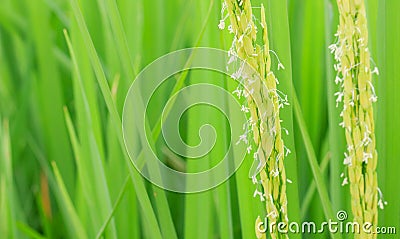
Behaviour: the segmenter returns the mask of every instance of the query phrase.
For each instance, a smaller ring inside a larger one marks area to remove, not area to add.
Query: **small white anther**
[[[244,105],[242,105],[241,110],[243,112],[248,113],[249,112],[249,108]]]
[[[378,67],[375,67],[373,71],[370,73],[373,74],[379,75],[379,71]]]
[[[220,20],[219,25],[218,26],[220,30],[226,29],[225,28],[225,21],[224,20]]]
[[[346,165],[350,166],[352,164],[352,160],[351,156],[347,155],[347,153],[344,153],[345,157],[344,162],[343,161],[344,165]]]
[[[345,178],[344,179],[342,183],[342,186],[344,186],[348,184],[348,178],[347,177]]]
[[[252,145],[248,146],[246,150],[249,155],[252,149],[252,146],[250,146]]]
[[[282,67],[283,71],[285,69],[284,65],[280,62],[278,64],[278,72]]]

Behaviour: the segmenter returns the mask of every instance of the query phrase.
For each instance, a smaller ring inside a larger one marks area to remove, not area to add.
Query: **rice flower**
[[[244,79],[243,83],[250,92],[244,93],[247,100],[247,107],[250,114],[249,126],[255,146],[256,146],[254,156],[256,168],[253,173],[250,173],[254,183],[261,185],[261,191],[256,190],[254,194],[255,197],[259,196],[261,201],[266,202],[266,214],[269,224],[277,224],[282,222],[288,225],[286,186],[286,175],[284,165],[285,147],[281,135],[281,121],[279,115],[280,108],[287,104],[287,97],[283,96],[281,92],[277,90],[277,80],[271,68],[271,58],[268,39],[267,26],[265,18],[265,9],[261,5],[261,17],[262,45],[256,44],[257,36],[257,28],[253,20],[253,14],[250,0],[225,0],[225,6],[228,10],[231,25],[227,28],[234,36],[233,44],[231,51],[255,70],[259,75],[261,79]],[[280,234],[275,226],[267,230],[271,238],[288,238],[288,234]],[[266,233],[259,233],[256,228],[256,236],[259,238],[266,238]],[[285,69],[280,61],[277,69]],[[252,150],[250,146],[249,151]]]
[[[337,0],[340,16],[340,22],[337,34],[338,42],[329,47],[334,55],[337,62],[335,69],[338,73],[335,81],[340,87],[341,91],[336,93],[337,99],[337,104],[343,104],[343,109],[341,113],[343,121],[340,125],[345,129],[345,133],[347,145],[347,149],[344,162],[346,166],[348,178],[344,178],[344,184],[349,183],[350,187],[352,212],[354,217],[354,222],[357,222],[361,226],[365,223],[371,223],[375,229],[377,225],[378,219],[377,205],[378,207],[378,188],[376,168],[378,155],[376,149],[373,104],[377,99],[372,81],[372,74],[378,74],[377,68],[371,71],[370,60],[370,53],[368,47],[368,32],[365,5],[363,0]],[[354,236],[361,239],[376,238],[376,234],[367,234],[362,230]]]

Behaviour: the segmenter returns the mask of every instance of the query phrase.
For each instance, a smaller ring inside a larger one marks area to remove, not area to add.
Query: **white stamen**
[[[252,149],[252,146],[250,146],[252,145],[248,146],[246,150],[249,155]]]
[[[342,186],[344,186],[348,184],[348,178],[347,177],[345,178],[344,179],[342,183]]]
[[[225,21],[224,20],[220,20],[219,25],[218,26],[220,30],[226,29],[225,28]]]

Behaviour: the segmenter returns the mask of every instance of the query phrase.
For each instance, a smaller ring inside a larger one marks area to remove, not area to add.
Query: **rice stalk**
[[[248,134],[252,134],[254,143],[257,150],[254,154],[255,165],[257,167],[249,173],[252,178],[255,184],[261,185],[261,190],[256,189],[254,196],[260,197],[260,200],[266,203],[266,216],[268,219],[268,225],[276,225],[281,222],[287,226],[288,222],[287,209],[286,184],[286,175],[284,165],[285,148],[281,135],[281,122],[279,116],[280,108],[287,104],[285,97],[280,96],[276,87],[277,80],[271,69],[271,58],[268,37],[264,5],[261,6],[261,25],[263,46],[256,43],[257,37],[257,28],[253,20],[252,8],[250,0],[225,0],[225,6],[227,7],[231,24],[229,27],[230,32],[234,34],[234,38],[231,53],[236,54],[242,60],[255,70],[259,74],[260,79],[243,79],[242,83],[248,91],[237,89],[236,94],[246,96],[247,106],[244,106],[244,112],[249,111],[251,116],[249,122],[249,128],[250,130],[246,131],[242,140],[248,143],[247,138]],[[288,234],[280,234],[275,226],[267,230],[272,238],[288,238]],[[259,238],[266,238],[266,234],[260,232],[258,226],[261,221],[259,216],[256,221],[256,236]],[[280,61],[277,69],[284,68]],[[220,28],[224,28],[224,23],[221,19]],[[248,152],[252,152],[252,147],[249,145]],[[242,72],[240,68],[238,72]]]
[[[350,183],[351,204],[354,221],[358,223],[361,227],[366,223],[371,223],[375,229],[378,221],[378,204],[383,207],[383,201],[378,199],[378,188],[376,168],[378,155],[376,150],[374,117],[373,110],[373,104],[377,99],[372,81],[372,74],[379,74],[378,69],[371,70],[370,61],[370,52],[368,48],[368,37],[367,20],[364,0],[337,0],[340,16],[340,21],[337,34],[338,42],[330,46],[332,53],[334,53],[336,62],[335,69],[338,73],[335,82],[341,86],[341,91],[336,93],[337,99],[337,105],[343,102],[343,108],[341,115],[343,121],[340,125],[345,129],[345,133],[347,145],[344,162],[346,166],[346,177],[342,175],[344,178],[343,185]],[[376,238],[376,234],[370,233],[360,230],[360,232],[355,234],[355,238],[365,239],[372,238]]]

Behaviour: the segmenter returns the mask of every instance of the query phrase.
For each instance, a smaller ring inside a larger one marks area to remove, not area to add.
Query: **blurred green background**
[[[255,238],[254,223],[258,215],[263,215],[263,205],[253,194],[255,187],[247,176],[253,157],[248,157],[236,174],[223,184],[207,192],[187,195],[165,191],[148,182],[133,168],[122,141],[121,114],[127,90],[137,74],[149,63],[168,52],[188,47],[205,46],[229,50],[232,39],[227,30],[218,30],[222,3],[218,0],[14,0],[0,0],[0,238],[251,238]],[[291,221],[311,220],[321,222],[343,209],[350,214],[348,186],[342,187],[343,158],[346,146],[343,129],[339,127],[341,109],[335,107],[334,93],[338,90],[334,82],[333,58],[327,47],[334,42],[338,21],[336,1],[326,0],[254,0],[254,15],[259,19],[259,7],[262,2],[266,8],[271,49],[277,52],[286,69],[275,73],[281,83],[278,88],[287,94],[291,102],[296,91],[302,114],[294,114],[293,107],[286,107],[280,115],[290,133],[284,140],[292,152],[286,159],[287,176],[293,183],[288,185],[289,216]],[[378,168],[379,186],[388,205],[378,213],[380,226],[400,226],[400,187],[398,175],[400,168],[399,146],[400,140],[400,54],[400,0],[366,0],[370,39],[369,43],[374,65],[379,67],[380,75],[374,79],[379,99],[375,106],[378,153]],[[209,118],[221,137],[208,158],[212,161],[225,153],[229,124],[220,113],[206,108],[199,107],[190,111],[182,120],[182,137],[190,144],[197,145],[199,125]],[[175,165],[200,170],[202,166],[175,155],[165,146],[160,136],[152,139],[161,158]],[[162,102],[168,99],[175,84],[173,80],[159,90],[154,106],[148,111],[151,127],[156,127]],[[183,85],[189,85],[199,78],[209,79],[210,72],[186,75]],[[316,177],[309,165],[314,159],[318,160],[323,177]],[[290,238],[329,238],[329,234],[313,235],[295,234]],[[231,90],[236,87],[232,81],[222,78],[217,84]],[[396,235],[380,235],[379,238],[397,238]],[[323,208],[331,208],[331,216],[324,212]],[[336,235],[340,238],[352,238],[348,235]],[[330,201],[323,197],[324,192],[328,193]],[[316,191],[315,179],[320,183]]]

